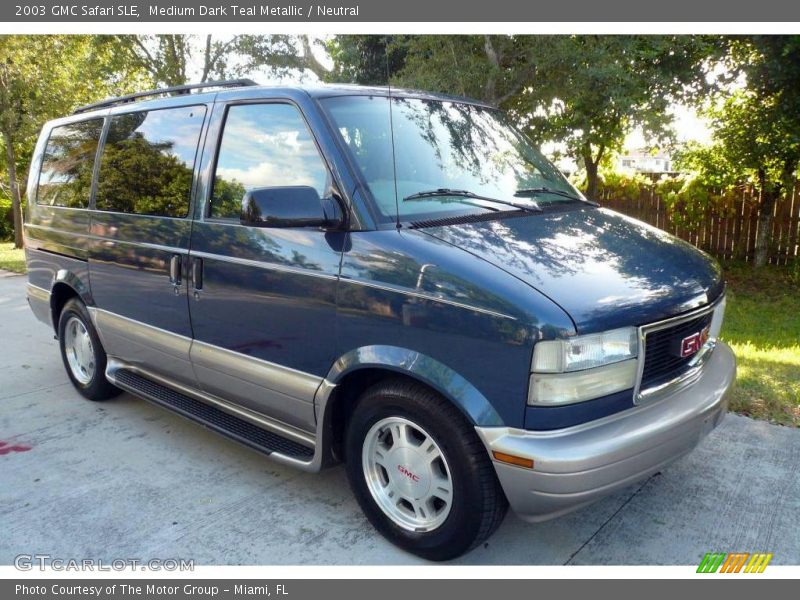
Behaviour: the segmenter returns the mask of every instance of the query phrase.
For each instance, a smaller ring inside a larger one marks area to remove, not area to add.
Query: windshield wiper
[[[418,192],[410,195],[403,198],[403,201],[415,201],[428,198],[449,196],[479,200],[491,202],[508,206],[521,210],[531,212],[542,212],[542,209],[533,201],[529,204],[522,204],[510,201],[480,195],[470,191],[447,188],[439,188],[437,189]],[[488,210],[492,210],[492,207],[480,206]]]
[[[535,188],[526,188],[515,191],[515,197],[527,197],[545,194],[557,195],[574,201],[590,204],[594,206],[600,206],[599,203],[559,190],[546,187],[539,187]]]

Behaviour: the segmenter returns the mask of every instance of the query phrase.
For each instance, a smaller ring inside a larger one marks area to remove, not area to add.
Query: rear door
[[[101,337],[108,353],[149,371],[190,384],[195,383],[190,361],[191,330],[187,302],[187,272],[191,222],[190,208],[196,157],[206,112],[204,104],[135,111],[113,115],[109,121],[100,160],[91,227],[90,273],[92,293],[97,306],[96,320]]]
[[[328,232],[315,228],[265,228],[240,225],[241,202],[244,192],[256,188],[302,185],[312,186],[322,198],[332,193],[331,175],[300,109],[291,102],[262,102],[254,103],[216,104],[206,147],[216,144],[208,158],[207,204],[193,226],[191,249],[192,270],[203,278],[190,283],[190,310],[195,339],[191,353],[197,379],[206,392],[223,397],[288,424],[311,431],[315,428],[313,395],[333,362],[335,339],[336,291],[344,232]]]

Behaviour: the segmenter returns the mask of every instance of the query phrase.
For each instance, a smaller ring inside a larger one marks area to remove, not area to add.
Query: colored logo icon
[[[706,553],[699,565],[696,572],[699,573],[763,573],[773,556],[773,553]]]

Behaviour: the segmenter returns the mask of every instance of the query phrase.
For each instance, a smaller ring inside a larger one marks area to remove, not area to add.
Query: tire
[[[484,542],[502,522],[508,506],[485,447],[466,418],[453,404],[430,389],[408,380],[392,379],[369,388],[358,400],[348,423],[345,441],[346,471],[356,499],[372,525],[387,539],[405,550],[429,560],[442,561],[457,557]]]
[[[81,395],[92,401],[106,400],[120,394],[121,390],[112,385],[105,377],[107,357],[84,304],[75,297],[66,302],[59,316],[58,331],[59,343],[63,364],[72,383]]]

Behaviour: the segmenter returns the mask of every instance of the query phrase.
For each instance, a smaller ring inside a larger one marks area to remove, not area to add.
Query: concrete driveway
[[[11,564],[17,554],[44,553],[63,558],[193,558],[197,564],[393,564],[422,562],[385,542],[369,525],[351,496],[342,467],[316,475],[295,472],[169,412],[126,394],[103,404],[83,400],[67,381],[51,329],[35,320],[25,301],[25,277],[0,275],[0,443],[0,550],[0,564]],[[511,514],[489,542],[456,562],[471,564],[697,564],[706,551],[774,552],[773,564],[800,564],[800,431],[731,415],[697,450],[656,476],[581,511],[544,524],[526,524]]]

